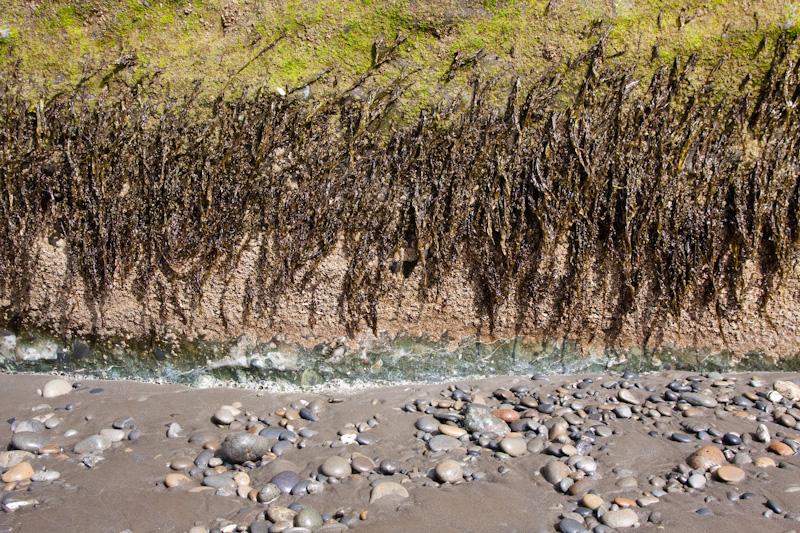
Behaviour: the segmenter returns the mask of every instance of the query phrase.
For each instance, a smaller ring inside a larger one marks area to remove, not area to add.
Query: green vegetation
[[[754,52],[764,37],[774,40],[793,11],[790,4],[762,0],[748,3],[746,11],[741,2],[713,1],[630,2],[515,0],[444,0],[413,2],[406,0],[281,0],[274,2],[203,0],[48,1],[37,4],[0,0],[0,26],[13,29],[13,39],[0,44],[0,67],[20,60],[19,70],[31,96],[44,97],[78,84],[90,73],[119,63],[120,57],[132,54],[139,59],[116,71],[114,75],[133,80],[157,68],[163,69],[161,76],[178,90],[188,91],[199,77],[205,77],[204,90],[210,95],[229,82],[230,77],[271,42],[283,35],[281,43],[236,76],[235,87],[295,88],[325,70],[328,74],[315,81],[314,98],[334,94],[339,84],[349,85],[372,64],[373,43],[391,43],[399,33],[405,38],[398,61],[384,64],[374,79],[384,82],[397,76],[401,69],[415,72],[410,81],[415,84],[404,104],[412,117],[424,106],[469,90],[473,69],[509,80],[531,77],[576,57],[607,33],[608,55],[618,64],[636,65],[637,75],[648,78],[656,69],[698,51],[704,52],[695,73],[699,81],[725,57],[719,79],[741,79],[754,61],[769,61]],[[456,53],[468,56],[482,49],[481,59],[466,66],[447,82],[447,75]]]

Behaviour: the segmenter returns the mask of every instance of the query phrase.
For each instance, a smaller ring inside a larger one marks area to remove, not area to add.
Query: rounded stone
[[[786,444],[782,442],[773,442],[767,449],[780,456],[790,456],[794,454],[794,452],[791,447]]]
[[[382,498],[408,498],[409,496],[407,489],[398,483],[386,481],[388,482],[381,482],[372,488],[370,496],[370,504]]]
[[[759,457],[755,459],[754,464],[756,467],[763,468],[772,467],[776,466],[776,462],[770,457],[765,456],[763,457]]]
[[[466,430],[472,433],[494,433],[499,436],[503,436],[510,432],[508,424],[490,413],[485,407],[473,402],[466,410],[464,420],[464,426]]]
[[[718,403],[716,399],[709,395],[701,393],[688,392],[684,392],[680,394],[681,399],[694,406],[700,406],[710,408],[717,407]]]
[[[191,479],[185,475],[177,473],[171,473],[166,476],[165,481],[166,487],[171,488],[175,487],[191,482]]]
[[[234,480],[230,477],[222,475],[214,475],[203,478],[203,485],[210,487],[217,488],[229,488],[236,489],[237,486]]]
[[[712,446],[706,446],[697,450],[688,457],[686,461],[688,465],[697,470],[706,471],[714,467],[722,465],[726,463],[726,459],[724,453],[719,448]]]
[[[249,461],[256,461],[270,451],[271,445],[269,439],[257,434],[245,433],[237,433],[227,437],[220,447],[219,452],[220,457],[231,463],[240,464]]]
[[[492,415],[507,423],[513,422],[519,420],[520,414],[516,411],[512,409],[497,409],[492,411]]]
[[[687,483],[689,486],[695,489],[700,489],[704,487],[706,483],[706,477],[700,474],[693,474],[688,478]]]
[[[298,474],[291,470],[284,470],[271,478],[270,483],[276,485],[282,493],[288,494],[296,484],[300,482],[300,478]]]
[[[332,456],[325,460],[320,467],[320,472],[326,476],[340,479],[352,474],[352,468],[349,462],[344,458],[337,456]]]
[[[734,466],[728,466],[723,466],[717,469],[715,473],[718,479],[725,482],[730,483],[737,483],[742,481],[745,479],[746,475],[744,471]]]
[[[428,415],[424,415],[418,419],[415,423],[415,428],[426,433],[431,433],[439,428],[440,422],[432,416]]]
[[[25,481],[29,479],[34,475],[34,471],[31,465],[26,462],[22,462],[15,465],[2,474],[1,480],[6,483],[10,482]]]
[[[467,431],[459,427],[454,426],[447,424],[440,424],[438,427],[438,431],[442,434],[454,438],[458,439],[467,433]]]
[[[298,512],[298,513],[295,517],[294,522],[295,526],[302,528],[306,528],[309,530],[315,530],[323,525],[323,520],[319,512],[312,508],[304,508]]]
[[[619,528],[625,528],[634,526],[639,521],[638,516],[634,510],[627,508],[623,508],[617,510],[609,511],[603,515],[601,519],[602,523],[612,528],[618,529]]]
[[[21,431],[13,435],[11,441],[11,448],[24,451],[32,452],[36,452],[48,445],[49,443],[48,439],[43,435],[38,433],[26,431]]]
[[[595,494],[587,493],[582,499],[582,504],[586,507],[592,510],[596,510],[604,504],[604,500],[599,496]]]
[[[216,423],[222,425],[228,425],[235,421],[235,416],[227,409],[219,409],[214,413],[213,418]]]
[[[463,479],[463,471],[459,463],[456,461],[448,459],[439,463],[435,468],[436,475],[439,480],[446,483],[454,483]]]
[[[35,455],[27,451],[17,450],[12,450],[10,451],[0,452],[0,469],[8,469],[21,462],[35,459]]]
[[[589,532],[582,523],[575,519],[571,518],[562,518],[558,525],[558,531],[561,533],[584,533]]]
[[[565,464],[559,461],[551,461],[541,469],[542,476],[550,483],[555,485],[571,473],[571,469]]]
[[[262,503],[270,503],[275,500],[279,497],[281,493],[281,489],[277,485],[273,483],[267,483],[258,493],[258,501]]]
[[[79,454],[86,453],[99,453],[109,448],[112,444],[111,440],[104,436],[100,435],[93,435],[80,441],[74,445],[73,450],[74,452]]]
[[[640,405],[641,403],[630,391],[626,389],[621,389],[617,396],[619,400],[633,405]]]
[[[61,379],[54,379],[46,383],[42,389],[42,396],[45,398],[50,398],[60,396],[68,393],[73,390],[72,384],[65,380]]]
[[[375,466],[372,460],[365,456],[361,455],[357,455],[351,459],[351,467],[354,472],[362,473],[367,472],[371,472],[374,470]]]
[[[458,439],[445,435],[436,435],[429,440],[428,445],[431,450],[435,452],[444,451],[450,450],[450,449],[461,446],[463,444]]]
[[[525,454],[527,450],[527,444],[524,439],[512,437],[513,438],[504,438],[500,443],[500,449],[505,453],[512,457],[517,457]]]
[[[100,431],[100,435],[105,437],[109,439],[112,443],[114,442],[118,442],[122,441],[125,437],[125,432],[119,429],[105,428]]]

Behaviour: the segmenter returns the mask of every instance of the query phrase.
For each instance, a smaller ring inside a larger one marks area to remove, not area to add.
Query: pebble
[[[104,436],[100,435],[93,435],[76,443],[73,448],[73,452],[80,454],[87,453],[99,453],[109,448],[112,444],[111,440]]]
[[[237,486],[234,480],[230,477],[222,475],[212,475],[204,478],[203,481],[203,485],[206,486],[216,488],[230,488],[235,489]]]
[[[768,450],[773,452],[780,456],[790,456],[794,454],[794,452],[791,447],[786,444],[782,442],[773,442],[768,448]]]
[[[550,483],[555,485],[571,473],[571,469],[566,464],[559,461],[551,461],[542,468],[541,471],[542,476]]]
[[[525,440],[521,438],[511,438],[507,437],[500,441],[500,449],[505,453],[512,457],[517,457],[525,454],[527,450],[527,444]]]
[[[511,431],[507,423],[493,415],[483,407],[477,405],[473,402],[466,410],[464,420],[464,426],[466,430],[472,433],[494,433],[500,436],[504,436]]]
[[[38,482],[51,482],[56,480],[60,478],[60,472],[51,470],[40,470],[31,475],[31,481]]]
[[[775,460],[770,457],[766,456],[762,456],[755,459],[753,464],[757,467],[762,468],[773,467],[777,466]]]
[[[35,459],[36,456],[31,452],[20,450],[12,450],[8,451],[0,452],[0,469],[8,469],[21,462]]]
[[[219,454],[222,459],[233,464],[240,464],[249,461],[254,461],[258,460],[270,451],[271,445],[270,440],[258,434],[246,433],[236,433],[226,437],[219,449]]]
[[[432,437],[428,443],[430,449],[435,452],[446,451],[456,447],[462,446],[462,442],[457,439],[446,435],[440,434]]]
[[[216,423],[222,425],[229,425],[235,421],[235,417],[233,413],[227,409],[221,408],[214,413],[213,418]]]
[[[702,489],[706,484],[706,479],[704,475],[698,474],[694,474],[689,477],[687,483],[689,486],[695,489]]]
[[[617,398],[621,401],[634,405],[641,405],[641,401],[636,398],[628,389],[621,389],[617,395]]]
[[[61,379],[54,379],[46,383],[42,389],[42,396],[45,398],[51,398],[64,395],[74,390],[72,384],[65,380]]]
[[[756,431],[756,438],[761,442],[765,443],[769,443],[771,439],[769,431],[767,427],[763,424],[759,424],[759,425]]]
[[[428,415],[424,415],[418,419],[415,423],[415,427],[419,430],[428,433],[432,433],[439,428],[440,422],[432,416]]]
[[[800,400],[800,386],[790,381],[776,380],[773,385],[774,390],[776,391],[786,398],[796,402]]]
[[[435,474],[439,480],[445,483],[454,483],[463,479],[463,472],[462,468],[458,462],[453,460],[445,460],[436,465],[435,470]]]
[[[352,469],[350,463],[344,458],[337,456],[332,456],[325,460],[320,467],[320,472],[326,476],[340,479],[352,474]]]
[[[714,472],[719,480],[729,483],[736,483],[740,482],[744,480],[746,476],[745,472],[737,467],[733,466],[726,465],[721,467]]]
[[[42,448],[50,444],[45,435],[39,433],[26,431],[22,431],[14,434],[11,440],[11,448],[18,450],[30,452],[37,452]]]
[[[105,437],[109,439],[112,443],[115,442],[121,442],[125,437],[125,432],[119,429],[105,428],[100,431],[100,435]]]
[[[310,531],[315,530],[321,526],[322,526],[323,522],[322,518],[319,512],[312,508],[304,508],[298,512],[294,520],[295,526],[299,527],[306,528]]]
[[[718,403],[716,399],[709,395],[701,393],[689,392],[682,392],[680,395],[681,399],[693,406],[700,406],[710,408],[717,407]]]
[[[191,483],[191,479],[184,474],[174,473],[169,473],[165,478],[164,484],[165,482],[166,487],[171,488],[186,484]]]
[[[520,413],[512,409],[503,409],[497,409],[492,411],[492,415],[507,423],[511,423],[520,419]]]
[[[285,470],[273,476],[269,483],[273,484],[279,488],[280,492],[285,494],[289,494],[295,485],[300,482],[300,478],[298,474],[291,470]]]
[[[6,471],[0,478],[4,482],[16,482],[29,480],[34,475],[34,471],[30,463],[26,462],[20,462]]]
[[[583,505],[591,510],[595,510],[604,505],[604,500],[600,496],[591,493],[587,493],[581,500]]]
[[[442,424],[438,426],[438,430],[441,434],[446,435],[450,437],[458,439],[467,433],[467,431],[459,427],[454,426],[447,424]]]
[[[612,528],[625,528],[634,526],[639,521],[638,516],[634,510],[626,508],[609,511],[601,517],[602,523]]]
[[[558,525],[558,531],[562,533],[588,533],[588,531],[581,522],[571,518],[563,518]]]
[[[705,446],[690,455],[686,461],[688,465],[697,470],[706,471],[714,467],[722,465],[726,463],[726,459],[724,453],[720,449],[713,446]]]
[[[276,484],[272,483],[267,483],[258,493],[257,498],[259,502],[264,503],[270,503],[275,500],[280,496],[282,491]]]
[[[406,488],[398,483],[385,481],[387,482],[382,482],[374,486],[371,491],[370,498],[370,503],[372,503],[383,498],[402,498],[404,499],[409,498],[409,494]]]

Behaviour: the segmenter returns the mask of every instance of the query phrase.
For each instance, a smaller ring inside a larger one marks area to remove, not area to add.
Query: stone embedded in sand
[[[186,484],[191,482],[191,479],[185,475],[176,473],[171,473],[166,476],[165,481],[166,487],[171,488]]]
[[[125,432],[119,429],[105,428],[100,431],[100,435],[104,436],[109,439],[112,443],[115,442],[121,442],[125,437]]]
[[[499,436],[503,436],[510,432],[510,429],[506,423],[493,415],[483,407],[474,404],[474,401],[467,409],[464,419],[465,429],[472,433],[494,433]]]
[[[285,470],[273,476],[269,483],[276,485],[282,493],[288,494],[301,480],[299,474],[291,470]]]
[[[684,392],[680,394],[681,399],[694,406],[701,406],[711,408],[717,407],[718,403],[716,399],[709,395],[701,393],[688,392]]]
[[[779,380],[775,381],[773,386],[774,390],[778,392],[784,397],[789,399],[793,401],[800,401],[800,386],[790,381],[783,381]]]
[[[722,465],[727,462],[722,450],[713,446],[705,446],[691,454],[687,459],[687,464],[694,469],[706,471],[714,467]]]
[[[440,424],[438,427],[438,431],[442,434],[454,438],[458,439],[467,433],[467,431],[459,427],[454,426],[447,424]]]
[[[278,498],[281,494],[281,490],[276,484],[272,483],[267,483],[258,493],[257,498],[259,502],[264,503],[270,503]]]
[[[72,384],[65,380],[61,379],[54,379],[45,384],[42,390],[42,396],[45,398],[51,398],[63,395],[68,393],[73,390]]]
[[[217,410],[213,416],[214,421],[218,424],[224,425],[228,425],[235,421],[235,417],[231,411],[222,407],[221,409]]]
[[[621,401],[634,405],[640,405],[641,401],[636,398],[628,389],[623,389],[617,394],[617,398]]]
[[[3,482],[25,481],[29,479],[34,475],[34,471],[31,465],[26,462],[21,462],[12,467],[4,473],[3,473],[1,478]]]
[[[497,409],[492,411],[492,415],[508,423],[513,422],[519,420],[520,416],[518,412],[512,409]]]
[[[382,498],[408,498],[409,496],[407,489],[398,483],[392,482],[382,482],[377,485],[371,490],[370,499],[370,504]]]
[[[323,524],[323,520],[319,512],[312,508],[306,507],[299,511],[294,520],[295,526],[308,529],[313,531],[318,529]]]
[[[550,462],[541,469],[542,476],[550,483],[555,485],[571,473],[570,467],[559,461],[555,460]]]
[[[756,431],[756,438],[761,442],[765,443],[769,443],[771,439],[768,428],[763,424],[759,424],[759,425]]]
[[[293,523],[297,512],[287,507],[273,505],[268,507],[267,512],[267,516],[272,523],[287,522]]]
[[[104,436],[100,435],[93,435],[80,441],[74,445],[73,450],[74,452],[79,454],[88,453],[99,453],[109,448],[112,444],[111,440]]]
[[[258,434],[242,433],[237,433],[227,437],[220,447],[218,454],[223,460],[236,464],[240,464],[249,461],[255,461],[259,459],[270,451],[271,445],[270,440]]]
[[[594,511],[600,507],[604,504],[604,500],[599,496],[595,494],[588,493],[582,498],[582,502],[585,507]]]
[[[326,476],[340,479],[352,474],[352,469],[350,463],[344,458],[337,456],[333,456],[326,459],[320,467],[320,472]]]
[[[436,475],[439,480],[446,483],[454,483],[463,479],[463,472],[459,462],[452,460],[446,460],[439,463],[435,468]]]
[[[46,436],[35,432],[22,431],[14,434],[11,440],[11,448],[29,452],[36,452],[49,444],[49,442]]]
[[[368,472],[372,472],[375,468],[374,462],[366,456],[361,455],[357,455],[352,457],[351,462],[351,467],[354,472],[363,473]]]
[[[455,438],[443,434],[432,437],[428,442],[428,446],[433,452],[446,451],[462,445],[462,442]]]
[[[203,485],[208,487],[219,488],[229,488],[236,489],[237,487],[236,483],[232,478],[222,475],[212,475],[204,478],[203,481]]]
[[[755,459],[754,464],[756,467],[763,468],[772,467],[776,466],[775,460],[770,457],[765,456],[759,457]]]
[[[781,456],[790,456],[794,454],[794,452],[792,448],[786,444],[782,442],[773,442],[768,448],[768,450]]]
[[[639,521],[638,516],[634,510],[627,508],[611,511],[604,514],[601,519],[604,524],[612,528],[624,528],[633,526]]]
[[[517,457],[525,454],[527,450],[527,443],[523,438],[515,437],[507,437],[500,441],[500,449],[505,453],[512,457]]]
[[[22,462],[35,459],[35,455],[31,452],[20,450],[13,450],[11,451],[0,452],[0,469],[8,469]]]
[[[736,483],[740,482],[745,479],[746,475],[744,471],[736,467],[732,466],[723,466],[716,470],[715,474],[719,480],[729,483]]]

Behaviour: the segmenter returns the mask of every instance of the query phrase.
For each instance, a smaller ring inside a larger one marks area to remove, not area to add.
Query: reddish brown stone
[[[496,409],[491,413],[496,417],[508,423],[513,422],[519,420],[520,416],[518,412],[512,409]]]
[[[687,464],[694,469],[706,471],[714,467],[722,465],[727,462],[722,450],[713,446],[705,446],[690,455],[687,459]]]

